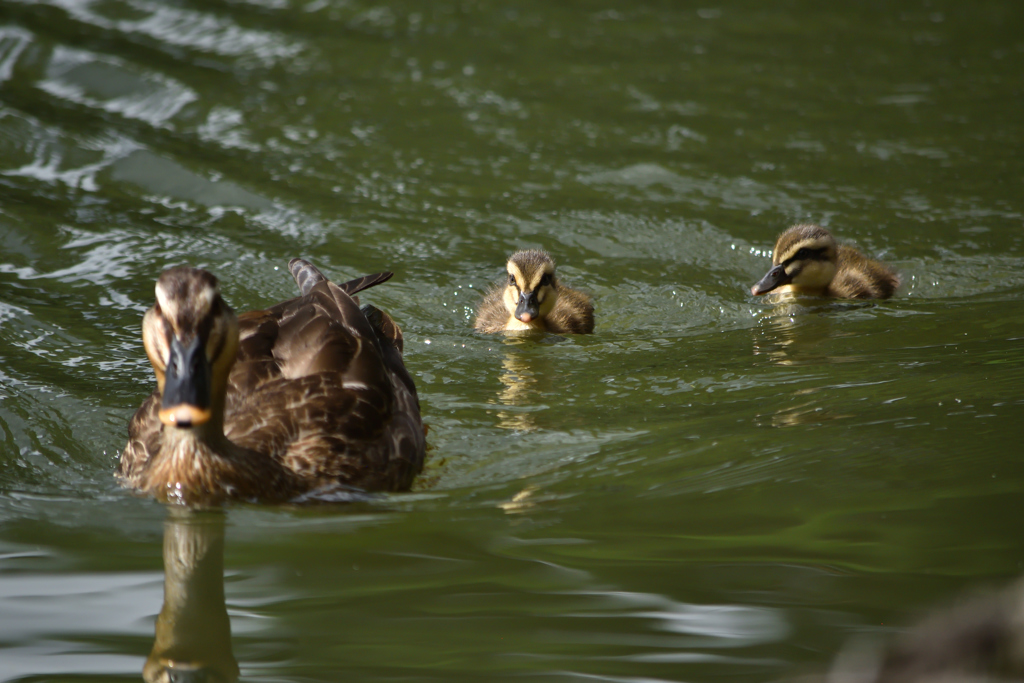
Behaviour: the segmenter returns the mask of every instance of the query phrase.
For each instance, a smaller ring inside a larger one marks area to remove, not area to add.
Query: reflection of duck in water
[[[773,268],[750,290],[755,296],[774,291],[784,295],[798,295],[856,299],[888,298],[893,295],[899,283],[898,275],[882,263],[864,257],[859,251],[848,246],[838,246],[830,233],[822,227],[811,224],[799,224],[788,229],[778,238],[773,253]]]
[[[390,279],[391,273],[381,273],[334,285],[306,260],[294,259],[288,264],[302,295],[265,310],[236,315],[220,296],[217,279],[204,270],[182,267],[166,270],[156,283],[156,303],[143,320],[143,340],[159,386],[137,411],[129,426],[129,442],[120,459],[118,475],[126,485],[175,502],[214,502],[230,498],[252,500],[286,500],[308,492],[346,485],[378,490],[406,490],[422,467],[425,443],[415,386],[402,362],[403,336],[389,315],[369,305],[360,310],[355,293]]]
[[[224,516],[220,513],[195,514],[179,511],[171,516],[165,524],[163,553],[165,570],[164,603],[156,622],[154,644],[143,670],[143,677],[149,683],[229,683],[238,679],[239,669],[232,652],[230,623],[225,604],[223,576]]]
[[[498,427],[518,431],[533,431],[538,429],[532,413],[548,407],[542,403],[543,389],[538,379],[544,379],[543,371],[534,367],[534,362],[542,362],[541,358],[531,358],[508,348],[502,361],[502,373],[499,378],[503,386],[497,396],[498,402],[508,409],[498,411]]]
[[[807,308],[793,301],[785,301],[759,312],[756,324],[751,330],[753,343],[753,353],[779,365],[819,365],[825,363],[836,363],[860,360],[858,356],[844,355],[832,340],[848,333],[830,317],[801,315]]]
[[[515,252],[506,263],[507,279],[492,286],[478,309],[474,326],[477,331],[488,333],[518,331],[546,331],[558,334],[571,333],[593,333],[593,306],[588,295],[560,284],[555,273],[555,264],[547,253],[535,249]]]

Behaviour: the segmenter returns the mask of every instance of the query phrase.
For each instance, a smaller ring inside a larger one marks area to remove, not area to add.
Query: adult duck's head
[[[558,285],[555,273],[555,264],[546,252],[535,250],[525,250],[514,253],[507,262],[508,281],[504,294],[505,305],[511,315],[521,322],[528,324],[542,320],[554,307],[558,294]]]
[[[773,253],[773,266],[764,277],[751,288],[752,295],[761,295],[789,284],[793,289],[806,294],[821,294],[826,290],[836,273],[837,261],[837,244],[832,235],[824,228],[811,224],[800,224],[787,229],[777,240]]]
[[[143,338],[146,351],[155,371],[162,400],[159,412],[160,421],[168,428],[221,431],[228,375],[236,356],[239,340],[238,322],[234,312],[221,298],[217,279],[207,271],[183,266],[170,269],[162,273],[156,284],[156,304],[146,312],[143,322]]]

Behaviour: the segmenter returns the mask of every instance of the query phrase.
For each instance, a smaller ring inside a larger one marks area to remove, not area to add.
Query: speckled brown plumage
[[[852,247],[838,245],[829,231],[815,224],[798,224],[784,231],[778,238],[773,253],[773,268],[750,290],[756,295],[774,292],[784,295],[802,295],[852,299],[888,298],[894,294],[899,284],[899,276],[884,264],[868,258]]]
[[[483,333],[545,331],[560,334],[592,334],[594,327],[593,305],[590,297],[584,293],[561,284],[556,275],[554,262],[547,253],[536,250],[523,250],[510,256],[506,265],[506,278],[493,284],[478,307],[474,328]],[[524,322],[519,317],[516,303],[529,294],[538,298],[537,315]]]
[[[899,276],[880,262],[867,258],[856,249],[843,245],[838,248],[836,273],[826,291],[826,296],[838,298],[860,299],[887,298],[893,296],[899,284]]]
[[[303,295],[266,309],[237,316],[238,344],[234,363],[217,364],[216,347],[231,345],[212,336],[204,342],[213,367],[213,412],[217,413],[217,372],[223,373],[222,425],[191,427],[170,426],[161,421],[163,374],[155,363],[160,386],[138,409],[129,426],[129,442],[121,457],[118,475],[125,485],[175,502],[204,503],[229,499],[284,501],[306,494],[347,487],[391,491],[407,489],[423,464],[425,441],[415,386],[402,361],[402,332],[386,313],[370,306],[360,310],[355,293],[390,278],[390,273],[367,276],[337,286],[326,279],[311,264],[295,258],[289,265]],[[160,297],[175,279],[212,278],[208,273],[191,268],[165,272],[158,284],[158,304],[152,310],[167,318],[169,308],[181,318],[204,319],[194,311],[204,309],[203,295],[171,303]],[[229,309],[216,291],[208,314]]]

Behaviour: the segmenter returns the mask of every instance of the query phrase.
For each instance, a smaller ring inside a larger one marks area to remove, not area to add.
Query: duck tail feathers
[[[294,258],[289,261],[289,269],[303,296],[307,295],[316,285],[328,279],[318,268],[308,261],[300,258]],[[378,273],[362,276],[337,285],[343,291],[351,297],[359,292],[387,281],[394,276],[392,272],[385,271]]]
[[[394,274],[388,271],[368,275],[357,278],[338,285],[344,291],[351,296],[371,287],[385,282],[392,278]]]
[[[312,263],[300,258],[294,258],[289,261],[288,267],[299,288],[302,295],[308,294],[316,284],[327,279]]]

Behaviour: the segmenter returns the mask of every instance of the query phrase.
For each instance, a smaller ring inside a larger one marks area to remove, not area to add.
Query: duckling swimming
[[[402,361],[403,336],[389,315],[369,305],[360,310],[355,293],[388,280],[392,273],[377,273],[336,286],[309,262],[293,258],[288,265],[302,295],[264,310],[236,315],[221,297],[217,279],[207,271],[186,267],[167,269],[156,282],[156,302],[143,319],[143,342],[157,378],[157,390],[145,400],[130,422],[128,443],[120,459],[118,475],[123,484],[172,502],[213,504],[227,499],[285,501],[310,492],[349,487],[389,491],[407,489],[424,462],[425,441],[415,386]]]
[[[783,232],[777,240],[773,254],[773,268],[757,283],[751,287],[751,294],[760,295],[773,291],[795,295],[858,299],[887,298],[893,295],[899,283],[898,274],[879,262],[869,259],[850,246],[838,246],[829,231],[815,224],[798,224]]]
[[[887,643],[873,643],[861,639],[836,657],[828,673],[796,679],[804,683],[850,681],[861,683],[1009,683],[1024,680],[1024,652],[1020,646],[1024,641],[1024,583],[1019,578],[1015,583],[996,592],[962,596],[956,603],[936,611],[915,626],[898,634]]]
[[[485,297],[478,309],[474,327],[478,331],[487,333],[521,331],[546,331],[558,334],[572,333],[586,334],[594,332],[593,303],[588,295],[560,284],[555,273],[555,264],[547,253],[537,250],[522,250],[511,255],[507,263],[507,280],[495,283]]]

